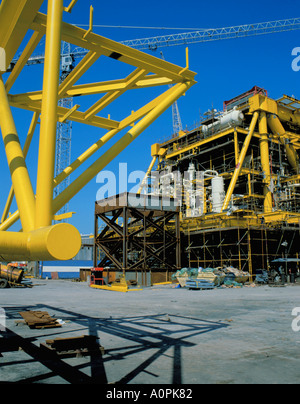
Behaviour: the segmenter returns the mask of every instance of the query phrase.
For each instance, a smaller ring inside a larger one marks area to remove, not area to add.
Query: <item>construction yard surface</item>
[[[6,383],[78,384],[83,383],[146,385],[247,384],[298,384],[300,379],[299,354],[300,334],[298,316],[300,312],[300,286],[296,284],[277,287],[263,286],[206,290],[191,290],[173,285],[159,285],[122,293],[90,288],[86,282],[75,282],[63,280],[33,280],[33,287],[4,289],[0,293],[0,382]],[[23,319],[24,313],[31,312],[28,318],[32,321],[32,311],[36,314],[38,322],[42,322],[45,314],[52,320],[57,319],[56,327],[31,326]],[[83,354],[73,349],[78,340],[85,340],[90,337],[98,342],[97,348]],[[54,346],[66,341],[71,343],[71,355],[49,354]]]

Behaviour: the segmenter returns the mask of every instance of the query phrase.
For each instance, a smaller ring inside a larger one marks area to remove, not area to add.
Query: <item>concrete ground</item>
[[[0,331],[0,353],[0,382],[56,384],[71,384],[88,383],[145,385],[222,384],[298,384],[300,379],[300,334],[298,330],[297,310],[292,314],[293,309],[300,307],[300,285],[289,285],[282,287],[263,286],[236,288],[222,288],[211,290],[190,290],[169,285],[159,285],[125,293],[92,289],[87,283],[58,280],[33,280],[33,288],[0,289]],[[41,355],[40,344],[49,339],[73,337],[83,335],[96,335],[105,350],[104,356],[97,354],[81,358],[50,359]],[[61,328],[43,329],[31,329],[25,324],[20,324],[15,320],[22,320],[19,311],[36,310],[46,311],[52,316],[65,322]],[[12,341],[22,348],[17,351]]]

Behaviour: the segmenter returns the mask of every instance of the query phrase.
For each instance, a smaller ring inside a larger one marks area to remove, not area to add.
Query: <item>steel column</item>
[[[275,135],[279,136],[279,140],[284,147],[285,147],[286,153],[288,160],[294,171],[298,174],[299,172],[299,160],[296,152],[292,143],[290,143],[289,139],[285,139],[284,136],[286,136],[286,132],[281,123],[277,115],[271,114],[268,117],[268,124],[274,135]]]
[[[267,118],[266,113],[262,111],[260,114],[259,122],[260,142],[260,150],[262,170],[263,170],[265,176],[264,183],[264,212],[267,213],[272,211],[272,194],[269,188],[270,186],[271,178],[269,155],[268,131],[267,124]]]
[[[0,75],[0,125],[8,163],[11,174],[12,182],[20,214],[21,221],[24,231],[30,231],[34,229],[34,224],[35,220],[34,216],[35,208],[35,200],[32,185],[29,176],[23,152],[20,143],[16,128],[10,107],[2,77]]]
[[[127,207],[123,207],[123,272],[124,276],[128,265],[128,209]]]
[[[248,134],[245,139],[242,149],[239,155],[238,164],[237,164],[233,175],[228,189],[226,195],[223,205],[222,210],[223,211],[227,209],[231,198],[238,178],[240,174],[241,169],[243,165],[246,154],[256,126],[258,120],[259,114],[258,112],[254,112],[249,130]]]
[[[48,9],[45,56],[43,96],[41,114],[40,142],[39,149],[37,184],[36,207],[36,228],[52,225],[53,216],[53,185],[55,158],[57,119],[58,95],[60,63],[61,40],[63,5],[63,0],[48,0]]]

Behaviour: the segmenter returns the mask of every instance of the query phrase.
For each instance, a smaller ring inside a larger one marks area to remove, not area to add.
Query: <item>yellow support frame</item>
[[[0,225],[0,260],[52,260],[73,258],[79,251],[81,240],[78,230],[66,223],[52,225],[56,213],[110,162],[135,139],[195,83],[195,73],[189,70],[188,66],[180,67],[92,33],[93,15],[91,7],[90,26],[87,31],[63,22],[63,12],[71,12],[78,0],[70,1],[67,7],[63,7],[63,0],[48,0],[48,10],[46,15],[39,12],[44,0],[3,0],[0,7],[0,46],[7,51],[7,66],[10,64],[28,31],[34,30],[17,63],[5,82],[0,77],[0,125],[13,186],[8,196]],[[68,120],[107,130],[106,134],[84,152],[56,178],[54,178],[55,144],[57,122]],[[36,47],[45,34],[46,40],[43,87],[41,91],[22,94],[11,94],[14,85]],[[99,115],[104,109],[129,90],[147,89],[156,86],[167,86],[166,91],[135,111],[130,110],[130,114],[119,121]],[[133,72],[123,79],[79,85],[76,83],[100,57],[108,57],[133,67]],[[60,48],[62,40],[88,50],[87,54],[63,83],[59,84],[60,60]],[[53,200],[53,189],[98,151],[105,144],[126,128],[127,132],[77,178],[59,195]],[[40,119],[40,134],[36,193],[32,186],[33,180],[29,176],[25,160],[39,117]],[[34,113],[26,142],[22,150],[10,107],[17,107]],[[99,100],[82,112],[78,104],[71,109],[58,107],[58,100],[67,97],[99,95]],[[6,231],[20,219],[23,232],[12,232]],[[9,215],[13,194],[16,199],[18,210]]]
[[[247,151],[249,146],[259,117],[259,114],[256,110],[253,115],[248,134],[245,139],[242,149],[239,155],[238,163],[237,164],[229,185],[223,204],[222,208],[222,212],[226,210],[228,208],[236,183],[241,171]]]

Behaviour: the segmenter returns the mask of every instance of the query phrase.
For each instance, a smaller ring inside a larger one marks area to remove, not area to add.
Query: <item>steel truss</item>
[[[161,205],[162,198],[158,198],[160,206],[151,205],[150,199],[142,195],[134,195],[140,202],[139,206],[135,207],[129,202],[133,194],[122,194],[114,197],[115,206],[106,199],[95,203],[95,234],[94,267],[107,267],[124,275],[130,273],[134,275],[136,281],[141,273],[140,280],[144,285],[151,281],[147,274],[155,277],[156,273],[167,274],[165,280],[170,280],[170,276],[181,267],[179,208],[169,210]],[[100,220],[105,226],[100,233],[98,232]]]

